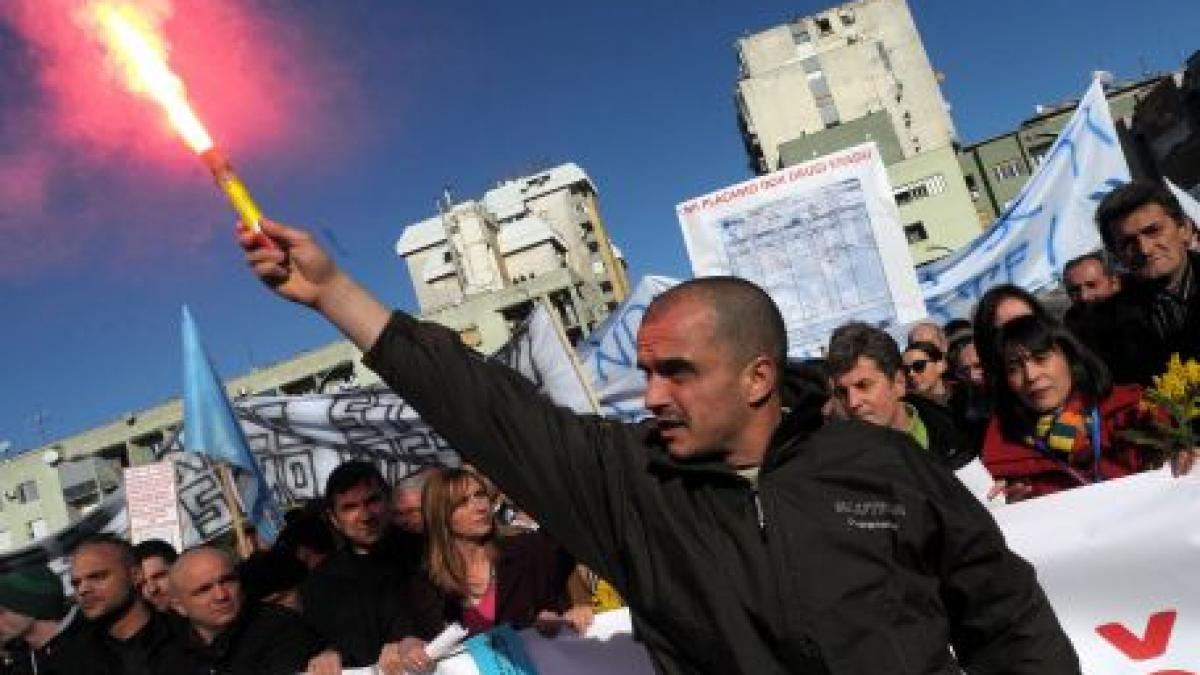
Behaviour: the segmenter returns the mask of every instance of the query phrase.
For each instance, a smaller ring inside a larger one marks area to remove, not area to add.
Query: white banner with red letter
[[[1038,576],[1080,656],[1083,672],[1089,675],[1200,675],[1200,474],[1176,479],[1163,469],[1008,506],[994,513],[1012,548],[1029,560],[1036,568]]]

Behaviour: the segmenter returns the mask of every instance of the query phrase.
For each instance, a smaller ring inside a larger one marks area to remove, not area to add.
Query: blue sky
[[[393,246],[404,225],[431,215],[443,185],[469,199],[499,180],[570,160],[584,167],[599,188],[602,214],[636,277],[648,273],[687,277],[689,269],[674,212],[675,203],[749,177],[730,98],[737,68],[732,43],[738,36],[824,9],[824,2],[413,3],[396,0],[240,1],[253,20],[219,15],[199,31],[189,17],[222,3],[177,0],[167,33],[181,36],[171,59],[197,65],[193,99],[271,217],[333,234],[342,263],[392,306],[413,308],[412,290]],[[337,336],[321,320],[266,293],[246,272],[229,234],[233,218],[197,163],[161,129],[149,123],[126,145],[117,130],[136,115],[100,120],[89,95],[57,96],[53,42],[38,41],[39,24],[20,14],[23,0],[0,16],[0,198],[0,343],[0,437],[24,448],[79,431],[177,395],[180,387],[180,306],[190,305],[218,369],[227,378],[323,344]],[[927,50],[938,71],[960,135],[969,141],[1004,131],[1032,114],[1034,105],[1079,96],[1094,69],[1112,70],[1121,80],[1176,67],[1199,48],[1200,3],[1159,0],[960,2],[909,0]],[[216,76],[203,70],[206,63],[235,64]],[[38,4],[42,22],[51,4]]]

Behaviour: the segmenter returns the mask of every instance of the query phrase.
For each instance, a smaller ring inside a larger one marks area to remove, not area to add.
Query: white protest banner
[[[578,413],[588,414],[597,412],[597,404],[583,379],[574,353],[547,305],[542,302],[536,302],[530,316],[508,341],[491,357],[520,373],[535,384],[538,390],[544,393],[557,403]]]
[[[893,194],[875,143],[855,146],[678,204],[677,211],[695,276],[734,275],[755,282],[772,296],[785,318],[789,340],[789,356],[797,358],[822,356],[830,334],[837,326],[856,319],[892,331],[925,317],[925,308]]]
[[[1130,180],[1128,168],[1120,146],[1101,83],[1094,81],[1069,122],[1051,146],[1035,173],[1014,200],[988,231],[951,256],[922,267],[918,274],[929,315],[941,322],[969,315],[980,296],[994,286],[1010,282],[1032,292],[1057,284],[1062,265],[1074,257],[1101,248],[1101,240],[1094,222],[1095,207],[1107,192]]]
[[[1200,475],[1174,479],[1166,469],[1084,487],[1007,506],[994,513],[1010,546],[1033,564],[1062,624],[1078,651],[1084,674],[1093,675],[1200,674],[1200,576],[1195,569],[1200,558],[1200,537],[1195,536],[1200,518]]]
[[[179,514],[174,463],[169,459],[142,465],[125,468],[123,478],[129,514],[130,541],[135,544],[148,539],[160,539],[170,543],[177,551],[185,548]]]
[[[579,347],[579,360],[596,394],[602,416],[633,422],[648,415],[643,407],[644,377],[636,366],[636,335],[643,315],[652,300],[664,291],[677,284],[679,280],[658,276],[648,276],[641,279],[633,291],[602,325],[592,332]]]

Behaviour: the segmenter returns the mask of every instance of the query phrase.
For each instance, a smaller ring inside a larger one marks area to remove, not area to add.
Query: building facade
[[[735,92],[738,119],[751,170],[760,175],[867,141],[876,143],[889,174],[912,257],[917,264],[946,255],[979,234],[978,222],[955,151],[955,130],[935,72],[930,63],[914,21],[904,0],[858,0],[742,38],[736,43],[741,70]]]
[[[736,44],[740,65],[740,77],[735,89],[739,120],[752,169],[757,175],[780,169],[779,146],[785,142],[822,132],[873,114],[887,121],[902,159],[955,142],[954,127],[935,72],[927,56],[914,20],[904,0],[858,0],[742,38]]]
[[[1055,139],[1069,121],[1079,101],[1071,100],[1054,106],[1039,106],[1037,115],[1020,123],[1014,130],[964,146],[959,153],[959,159],[975,212],[982,226],[990,225],[1013,201],[1044,159]],[[1139,152],[1129,131],[1135,110],[1164,80],[1171,80],[1170,76],[1155,76],[1140,80],[1107,87],[1106,92],[1113,120],[1132,174],[1136,177],[1144,175],[1144,164],[1138,161]]]
[[[609,238],[599,212],[596,190],[586,172],[571,162],[529,176],[503,182],[478,199],[454,203],[448,196],[442,200],[438,214],[404,228],[395,249],[406,264],[422,317],[457,330],[465,343],[488,354],[504,343],[540,297],[555,309],[569,337],[576,342],[598,325],[629,292],[624,262]]]

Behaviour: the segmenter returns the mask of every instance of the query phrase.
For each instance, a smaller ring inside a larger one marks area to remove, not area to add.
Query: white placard
[[[124,469],[124,484],[129,513],[130,539],[135,544],[148,539],[163,539],[180,551],[183,547],[182,529],[179,514],[174,464],[170,459]]]
[[[927,315],[891,187],[874,142],[863,144],[728,187],[677,205],[677,213],[695,276],[732,275],[749,279],[765,289],[780,307],[787,324],[790,357],[815,357],[823,355],[831,331],[850,320],[860,320],[893,332]]]

